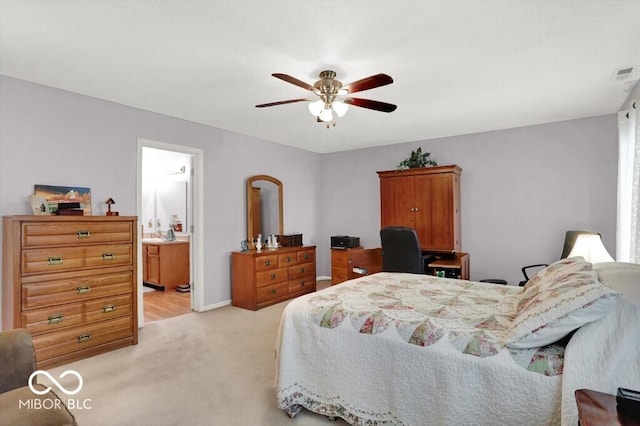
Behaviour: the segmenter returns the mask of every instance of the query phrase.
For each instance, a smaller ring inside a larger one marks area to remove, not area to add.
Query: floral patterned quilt
[[[445,340],[448,345],[465,354],[483,358],[497,355],[505,346],[504,341],[513,319],[523,288],[419,275],[403,274],[400,279],[394,274],[383,273],[362,278],[344,286],[338,285],[310,297],[307,302],[312,308],[313,323],[329,330],[345,324],[363,334],[381,334],[391,329],[409,344],[428,347]],[[562,374],[565,341],[535,349],[508,349],[515,363],[528,370],[550,376]]]
[[[504,343],[522,295],[523,288],[399,273],[378,273],[305,295],[288,302],[283,312],[276,345],[276,390],[278,407],[293,417],[304,408],[322,415],[340,417],[355,425],[388,425],[515,424],[528,425],[551,424],[575,424],[577,420],[574,391],[580,388],[600,389],[610,392],[622,384],[634,389],[640,376],[637,360],[640,337],[637,330],[640,306],[619,301],[614,313],[580,328],[563,342],[540,348],[511,350]],[[635,285],[638,281],[635,275],[629,278],[610,276],[612,289],[624,279]],[[613,358],[617,362],[601,362]]]

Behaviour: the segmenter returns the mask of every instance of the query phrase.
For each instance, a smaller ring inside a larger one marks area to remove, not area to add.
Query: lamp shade
[[[346,113],[348,109],[348,104],[345,103],[341,100],[337,99],[333,101],[332,106],[333,109],[339,117],[343,117]]]
[[[580,256],[590,263],[615,262],[604,246],[600,235],[596,234],[581,234],[577,236],[575,243],[568,256],[568,257],[572,257]]]
[[[323,100],[319,99],[315,101],[310,103],[309,102],[308,108],[310,112],[313,116],[319,116],[323,109],[325,104]]]
[[[332,112],[331,107],[325,107],[319,115],[319,119],[324,122],[327,122],[333,120],[333,116]]]

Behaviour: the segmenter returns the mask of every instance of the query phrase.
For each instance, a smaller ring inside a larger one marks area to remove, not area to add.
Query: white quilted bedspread
[[[342,417],[352,424],[443,425],[521,425],[558,424],[561,417],[562,374],[548,375],[527,370],[536,350],[517,352],[504,347],[502,341],[514,312],[514,302],[522,290],[518,288],[417,275],[380,273],[342,284],[292,301],[283,312],[277,348],[277,393],[279,406],[293,416],[303,408],[325,415]]]

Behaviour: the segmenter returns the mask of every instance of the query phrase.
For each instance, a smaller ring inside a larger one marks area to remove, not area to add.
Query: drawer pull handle
[[[311,256],[307,253],[304,254],[304,259],[309,259],[310,257]]]
[[[271,265],[271,261],[269,260],[265,260],[264,263],[265,266],[269,266]]]
[[[104,305],[102,308],[102,312],[105,313],[107,313],[115,311],[115,305]]]
[[[63,264],[63,258],[62,256],[58,256],[56,257],[48,257],[48,265],[59,265]]]
[[[287,263],[291,262],[291,257],[289,256],[288,255],[285,259],[285,260]]]
[[[91,339],[91,334],[89,333],[81,335],[80,334],[77,338],[77,342],[80,343],[88,341]]]
[[[106,261],[107,260],[115,260],[116,256],[114,253],[103,253],[102,255],[102,259]]]
[[[303,267],[300,268],[300,273],[304,273],[305,272],[305,268]]]
[[[305,286],[306,283],[303,281],[301,281],[300,284],[300,286]]]
[[[270,291],[271,295],[275,295],[277,291],[275,289],[271,289]]]
[[[81,231],[77,231],[77,238],[88,238],[92,235],[90,235],[90,231],[86,230],[79,230]]]
[[[272,280],[276,279],[277,275],[278,274],[273,273],[275,274],[271,274],[270,279],[271,277],[271,281]]]
[[[63,321],[63,314],[57,314],[49,316],[48,321],[49,324],[55,324],[59,323]]]
[[[90,292],[90,287],[88,286],[79,286],[78,288],[77,286],[76,293],[79,294],[85,294]]]

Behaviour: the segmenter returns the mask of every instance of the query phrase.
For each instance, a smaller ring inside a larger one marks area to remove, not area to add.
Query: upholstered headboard
[[[620,262],[605,262],[593,265],[593,270],[597,272],[602,283],[613,289],[622,293],[623,297],[635,303],[640,305],[640,264]]]

